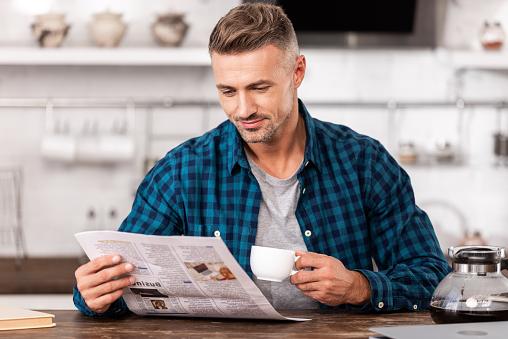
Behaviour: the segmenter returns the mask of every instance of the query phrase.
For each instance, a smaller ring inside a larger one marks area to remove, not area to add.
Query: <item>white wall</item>
[[[57,165],[48,163],[41,158],[39,149],[44,123],[44,109],[0,109],[0,164],[15,164],[23,167],[25,178],[23,205],[24,226],[30,255],[74,255],[80,252],[72,234],[84,229],[87,208],[93,207],[99,211],[99,217],[107,222],[106,212],[113,207],[119,210],[120,218],[128,213],[135,189],[139,182],[139,165],[135,163],[111,167]],[[432,100],[452,100],[454,96],[454,78],[445,51],[419,50],[303,50],[308,62],[308,72],[299,94],[306,101]],[[0,97],[154,97],[169,96],[192,99],[215,99],[214,83],[210,69],[186,67],[46,67],[4,66],[0,68]],[[495,129],[495,112],[490,108],[466,112],[466,129],[467,163],[463,166],[431,167],[408,167],[419,203],[440,199],[453,203],[462,210],[472,228],[479,229],[495,243],[504,234],[508,220],[508,168],[493,168],[492,135]],[[390,124],[387,110],[309,107],[315,117],[348,125],[361,132],[380,139],[396,157],[396,143],[399,139],[412,139],[427,147],[441,137],[456,139],[457,114],[455,109],[431,109],[407,110],[396,114],[397,130]],[[195,0],[191,1],[109,1],[111,9],[124,11],[130,27],[123,46],[153,45],[148,30],[154,12],[169,8],[185,11],[192,27],[183,46],[206,46],[209,33],[214,24],[236,1]],[[160,156],[187,137],[198,135],[222,121],[224,117],[220,110],[204,111],[198,107],[185,109],[155,109],[154,133],[159,135],[174,134],[147,145],[149,156]],[[23,5],[32,1],[0,0],[1,45],[33,45],[28,26],[32,10]],[[51,0],[54,9],[66,11],[73,27],[66,46],[80,46],[89,44],[85,24],[91,13],[104,8],[106,1]],[[471,72],[465,76],[464,99],[505,99],[508,92],[508,73]],[[468,17],[479,7],[474,2],[461,0],[455,7],[446,31],[444,40],[447,45],[470,45],[474,39],[462,27],[461,18]],[[122,116],[123,109],[56,109],[57,116],[70,121],[75,132],[79,132],[83,121],[92,117],[99,120],[103,129],[108,128],[112,116]],[[429,207],[428,212],[438,225],[457,234],[459,226],[454,215],[446,211]],[[136,110],[137,118],[136,135],[141,139],[147,111]],[[507,1],[490,0],[486,16],[497,14]],[[13,253],[13,249],[4,245],[0,253]],[[113,228],[122,220],[112,220],[107,227]],[[451,241],[443,236],[443,242]]]

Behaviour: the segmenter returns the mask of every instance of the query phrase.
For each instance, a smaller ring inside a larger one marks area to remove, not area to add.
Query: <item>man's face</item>
[[[300,82],[295,80],[294,63],[288,62],[287,57],[282,50],[272,45],[268,45],[254,51],[231,55],[220,55],[216,53],[212,53],[212,66],[221,105],[228,118],[236,127],[244,141],[248,143],[270,143],[275,137],[283,134],[285,123],[291,116],[296,96],[296,88]]]

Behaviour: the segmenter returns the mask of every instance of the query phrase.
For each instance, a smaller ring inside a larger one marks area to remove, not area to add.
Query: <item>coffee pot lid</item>
[[[453,261],[455,263],[486,264],[496,264],[505,258],[505,250],[503,247],[493,246],[459,246],[455,247],[450,247],[448,251],[449,256]]]

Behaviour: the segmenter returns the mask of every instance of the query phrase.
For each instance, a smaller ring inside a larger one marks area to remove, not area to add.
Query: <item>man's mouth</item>
[[[245,128],[246,129],[255,129],[261,126],[263,122],[264,118],[261,118],[257,119],[244,121],[240,121],[241,126]]]

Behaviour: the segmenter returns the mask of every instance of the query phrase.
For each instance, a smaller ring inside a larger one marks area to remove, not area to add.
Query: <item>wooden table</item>
[[[33,329],[9,331],[0,334],[10,338],[144,338],[180,337],[193,338],[248,338],[252,337],[275,338],[368,338],[372,333],[367,328],[377,326],[411,324],[432,324],[429,312],[394,313],[390,314],[355,314],[324,311],[318,311],[282,312],[288,316],[296,316],[312,318],[309,322],[290,322],[247,320],[184,318],[142,317],[131,315],[116,319],[96,319],[85,317],[77,311],[51,311],[46,311],[55,315],[56,327],[45,329]]]

